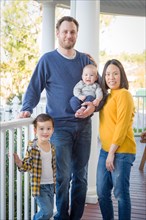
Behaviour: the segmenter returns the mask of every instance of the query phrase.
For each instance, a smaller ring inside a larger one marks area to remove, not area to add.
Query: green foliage
[[[38,6],[35,1],[36,6],[31,7],[34,1],[25,0],[27,1],[5,1],[5,4],[2,5],[2,20],[1,24],[2,28],[1,35],[2,58],[1,67],[1,88],[0,95],[8,99],[11,96],[16,95],[21,96],[24,92],[29,81],[30,77],[38,59],[39,55],[39,48],[38,39],[40,32],[41,17],[40,12],[41,12]]]
[[[108,26],[113,22],[114,22],[115,18],[115,16],[107,14],[100,14],[100,23],[101,33],[103,33]]]
[[[146,51],[145,51],[141,54],[136,54],[120,53],[122,54],[112,56],[106,53],[106,51],[100,51],[100,59],[104,65],[106,61],[113,58],[119,59],[124,65],[129,67],[129,69],[125,68],[127,76],[133,78],[134,78],[131,82],[129,79],[129,83],[130,89],[135,90],[138,88],[145,88],[146,83],[145,74],[145,67],[146,55]]]
[[[123,64],[124,65],[129,82],[130,90],[134,92],[137,88],[144,88],[146,85],[145,71],[146,69],[145,65],[146,59],[146,50],[139,54],[135,53],[136,54],[131,54],[126,52],[115,54],[108,53],[105,48],[105,50],[100,51],[99,57],[100,63],[103,67],[107,60],[113,59],[115,58],[120,60]],[[101,14],[100,17],[100,23],[101,37],[102,39],[102,35],[109,27],[110,29],[110,25],[115,22],[118,16],[109,15],[105,14]],[[119,42],[117,38],[117,47],[118,47]]]
[[[13,93],[11,93],[7,99],[6,105],[7,104],[8,105],[12,105],[12,102],[13,98],[17,95]],[[20,101],[19,105],[20,104],[23,102],[21,102],[22,100],[22,93],[19,93],[17,96]]]
[[[146,128],[142,129],[143,128],[136,129],[138,128],[133,128],[134,133],[143,133],[141,132],[146,131]]]
[[[117,59],[127,62],[131,63],[132,64],[143,64],[145,62],[146,58],[146,51],[145,51],[141,54],[134,54],[122,53],[119,55],[115,55]],[[107,60],[112,58],[110,54],[109,56],[106,52],[107,51],[100,51],[100,56],[103,61],[106,62]]]

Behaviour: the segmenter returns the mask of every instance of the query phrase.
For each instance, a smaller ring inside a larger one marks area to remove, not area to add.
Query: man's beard
[[[67,46],[66,46],[63,48],[69,50],[73,48],[75,44]]]
[[[68,50],[72,49],[74,47],[75,43],[76,42],[74,42],[70,44],[68,44],[60,42],[60,46],[65,49]]]

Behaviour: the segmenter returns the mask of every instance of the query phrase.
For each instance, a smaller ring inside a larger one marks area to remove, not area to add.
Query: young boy
[[[98,78],[97,69],[93,64],[89,64],[84,67],[82,75],[82,80],[79,81],[75,86],[73,92],[74,96],[71,98],[70,103],[71,106],[74,112],[82,113],[86,108],[86,106],[85,105],[81,105],[85,102],[91,102],[97,107],[102,99],[103,98],[103,94],[102,90],[97,82]]]
[[[31,175],[31,180],[32,194],[35,198],[36,202],[40,209],[34,216],[33,220],[40,220],[49,219],[53,216],[54,198],[54,185],[56,181],[56,165],[55,150],[54,146],[50,143],[50,139],[53,133],[54,129],[54,122],[52,118],[48,115],[46,114],[41,114],[37,116],[33,122],[34,127],[34,131],[36,138],[28,143],[26,154],[23,160],[20,159],[18,155],[14,152],[14,160],[20,172],[24,172],[29,171]]]

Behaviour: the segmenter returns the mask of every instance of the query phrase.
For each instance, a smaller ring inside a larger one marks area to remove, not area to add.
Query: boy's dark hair
[[[43,113],[41,114],[40,114],[36,117],[32,123],[36,129],[37,125],[37,122],[40,122],[51,121],[54,128],[54,120],[53,119],[50,115]]]
[[[60,26],[63,21],[74,22],[75,26],[76,24],[77,30],[78,32],[79,26],[79,22],[78,24],[77,20],[70,16],[65,16],[60,19],[58,21],[56,25],[56,29],[59,30]]]

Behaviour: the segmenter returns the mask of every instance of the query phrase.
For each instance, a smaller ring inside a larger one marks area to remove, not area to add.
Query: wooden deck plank
[[[139,170],[139,167],[144,148],[145,147],[144,144],[143,144],[139,142],[139,138],[137,136],[136,140],[137,144],[137,152],[136,159],[132,168],[131,175],[130,188],[131,198],[132,212],[131,216],[131,220],[146,220],[146,164],[143,170]],[[101,212],[100,211],[99,205],[98,203],[96,204],[86,204],[83,216],[81,220],[102,220]],[[113,197],[114,212],[115,220],[118,220],[118,205],[113,195],[112,199]]]

